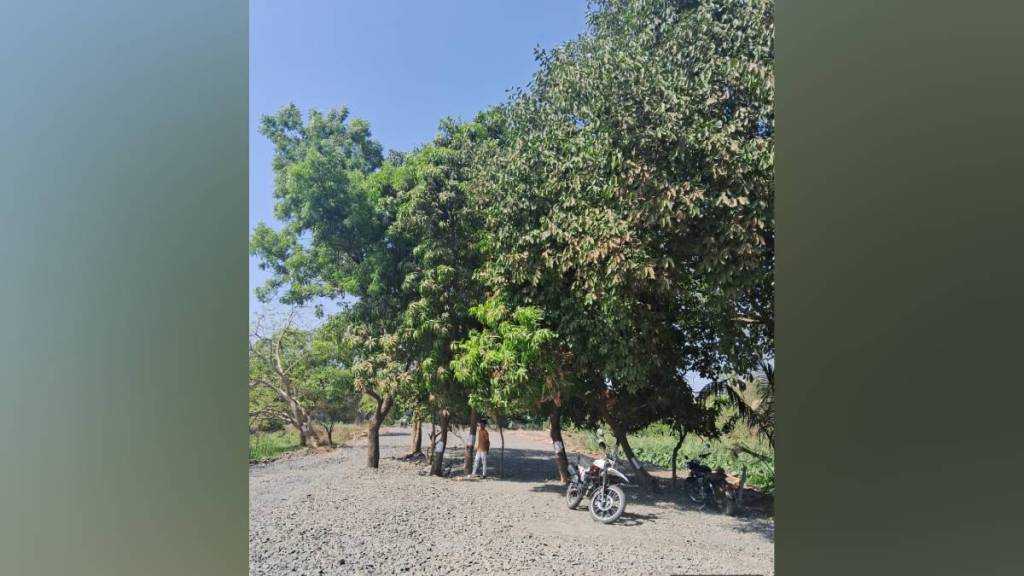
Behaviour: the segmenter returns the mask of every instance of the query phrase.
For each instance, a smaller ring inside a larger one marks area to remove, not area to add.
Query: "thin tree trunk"
[[[686,434],[685,430],[678,429],[679,436],[678,440],[672,451],[671,465],[672,477],[671,484],[674,489],[677,483],[677,456],[680,449],[684,442]]]
[[[638,479],[640,486],[651,493],[657,491],[657,484],[656,479],[649,474],[635,455],[630,446],[626,435],[622,428],[617,426],[613,423],[609,423],[619,446],[623,451]]]
[[[439,426],[440,430],[439,434],[432,449],[434,453],[434,457],[431,469],[431,475],[442,476],[443,472],[443,467],[444,453],[446,446],[450,414],[447,408],[441,410]]]
[[[304,423],[306,430],[307,445],[312,448],[318,448],[320,444],[320,439],[313,425],[313,422],[307,417]]]
[[[552,408],[549,419],[550,425],[550,435],[553,445],[560,481],[564,484],[569,483],[568,466],[568,462],[564,446],[560,423],[560,409],[557,405]]]
[[[618,445],[623,451],[637,477],[639,485],[648,492],[657,492],[657,480],[649,474],[637,458],[629,445],[625,429],[615,416],[611,397],[605,392],[599,406],[605,421],[611,428]]]
[[[368,431],[368,458],[367,463],[369,468],[378,468],[380,456],[379,433],[382,424],[392,406],[392,400],[389,396],[382,399],[374,398],[377,402],[375,410],[370,419]]]
[[[500,448],[499,465],[499,478],[503,478],[503,466],[504,446],[503,427],[501,423],[500,414],[496,419],[498,423],[500,440],[501,444]]]
[[[406,457],[411,458],[418,455],[422,455],[422,423],[419,416],[414,416],[413,425],[412,440],[411,453]]]
[[[470,412],[468,437],[466,445],[464,449],[464,475],[468,477],[472,472],[472,467],[474,455],[476,432],[478,417],[476,410],[471,408]]]
[[[379,445],[379,436],[380,422],[375,417],[371,417],[368,430],[368,456],[367,465],[371,468],[379,468],[379,463],[380,452]]]
[[[435,451],[434,453],[434,448],[436,441],[436,413],[432,413],[431,418],[431,432],[429,437],[430,439],[430,445],[428,457],[429,463],[431,467],[433,466]]]
[[[294,416],[294,423],[299,432],[300,440],[300,444],[305,447],[317,448],[319,444],[317,435],[311,424],[311,420],[309,416],[301,406],[297,402],[293,402],[292,409]]]

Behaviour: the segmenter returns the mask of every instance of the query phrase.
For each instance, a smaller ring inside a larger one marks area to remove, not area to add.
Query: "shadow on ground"
[[[478,480],[467,479],[464,470],[464,446],[454,445],[445,453],[444,468],[446,477],[465,481],[502,482],[514,482],[530,484],[530,491],[550,494],[559,497],[559,504],[564,506],[564,486],[560,481],[553,454],[545,450],[505,447],[503,458],[500,449],[493,441],[488,459],[487,478]],[[667,480],[658,478],[658,491],[651,493],[637,487],[626,487],[630,501],[654,508],[669,506],[676,509],[697,512],[703,514],[723,516],[725,514],[709,506],[702,507],[689,500],[684,493],[681,481],[674,490]],[[774,524],[771,518],[771,508],[755,501],[735,519],[733,530],[744,533],[756,533],[774,544]],[[658,514],[638,514],[628,509],[616,524],[627,527],[657,522]],[[587,467],[592,458],[580,455],[579,462]],[[577,454],[570,454],[570,465],[577,463]],[[586,499],[578,507],[585,512],[587,504]],[[622,471],[632,479],[633,475],[628,468]],[[420,461],[426,474],[425,459]]]

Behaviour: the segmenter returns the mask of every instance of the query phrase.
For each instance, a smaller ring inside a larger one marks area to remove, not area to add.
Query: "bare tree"
[[[301,446],[318,447],[320,443],[310,412],[316,391],[305,379],[310,359],[311,333],[295,326],[297,312],[294,308],[289,310],[286,318],[275,327],[266,315],[261,315],[254,324],[249,339],[249,380],[250,398],[259,397],[261,390],[271,392],[263,395],[265,402],[257,402],[255,410],[251,407],[251,416],[277,418],[293,426],[299,433]]]

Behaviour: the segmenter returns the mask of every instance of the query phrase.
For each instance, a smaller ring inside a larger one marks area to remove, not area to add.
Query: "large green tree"
[[[404,314],[405,327],[409,332],[417,365],[417,380],[439,413],[440,436],[433,447],[432,474],[441,474],[448,431],[453,417],[468,412],[468,424],[475,427],[476,413],[466,401],[466,392],[452,371],[453,344],[466,337],[477,324],[468,309],[483,297],[483,286],[475,275],[482,263],[482,254],[478,246],[482,230],[479,213],[471,201],[470,177],[477,149],[476,143],[490,137],[487,126],[480,123],[461,124],[450,119],[440,122],[438,134],[432,143],[405,158],[405,165],[414,175],[416,184],[400,195],[397,218],[392,228],[393,235],[408,239],[413,248],[410,268],[404,286],[415,295]],[[467,442],[464,465],[468,468],[472,459],[472,444]]]
[[[705,1],[698,2],[601,0],[588,15],[588,31],[577,40],[538,56],[540,68],[529,87],[516,94],[505,110],[506,144],[494,148],[480,183],[485,197],[488,259],[485,275],[489,283],[526,305],[541,305],[552,326],[575,356],[576,379],[586,387],[580,395],[583,420],[599,417],[609,423],[640,473],[625,433],[665,416],[679,388],[688,388],[682,374],[692,369],[714,378],[725,372],[747,371],[770,352],[773,276],[773,19],[771,2]]]
[[[320,297],[356,299],[330,330],[356,385],[375,401],[368,463],[378,464],[378,428],[396,401],[407,409],[436,410],[442,429],[433,473],[439,474],[450,423],[475,420],[477,409],[548,410],[554,439],[562,418],[581,425],[609,424],[643,482],[651,482],[630,449],[626,434],[662,419],[680,430],[706,428],[708,415],[697,409],[685,375],[696,372],[713,381],[712,391],[733,374],[743,378],[772,363],[774,337],[773,72],[774,29],[772,3],[764,0],[597,0],[589,11],[587,32],[556,50],[538,53],[539,69],[529,86],[466,124],[444,120],[434,141],[413,153],[383,155],[364,121],[348,119],[346,109],[303,115],[292,105],[261,121],[261,131],[275,144],[275,214],[284,224],[280,231],[261,224],[253,233],[252,250],[273,276],[259,296],[300,304]],[[542,346],[530,338],[548,336]]]
[[[275,214],[284,224],[279,231],[260,223],[251,238],[251,251],[274,276],[258,291],[262,300],[278,296],[283,303],[305,303],[317,298],[357,298],[334,329],[334,341],[347,355],[356,375],[355,384],[376,403],[369,427],[368,465],[376,467],[379,461],[379,428],[393,405],[395,389],[415,363],[405,343],[402,327],[404,313],[412,295],[403,287],[412,247],[403,237],[388,234],[397,216],[399,194],[415,184],[407,168],[384,164],[380,144],[372,139],[366,121],[348,119],[348,111],[343,108],[323,114],[313,109],[305,120],[293,104],[261,120],[260,131],[274,144]],[[380,377],[371,372],[377,367],[384,371]]]

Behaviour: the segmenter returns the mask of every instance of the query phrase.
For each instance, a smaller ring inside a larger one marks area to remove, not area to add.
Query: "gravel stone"
[[[627,488],[627,507],[619,522],[605,526],[590,519],[586,498],[576,510],[567,509],[550,445],[541,432],[505,431],[504,478],[497,479],[500,439],[493,433],[486,480],[462,476],[462,444],[451,434],[445,461],[450,476],[443,478],[426,475],[426,465],[401,461],[410,444],[410,428],[382,429],[380,469],[367,469],[365,438],[331,452],[289,457],[249,467],[249,573],[254,576],[290,574],[319,575],[360,574],[454,575],[501,574],[527,575],[588,574],[774,574],[774,521],[763,518],[734,518],[715,512],[699,511],[677,494],[646,495],[637,488]]]

